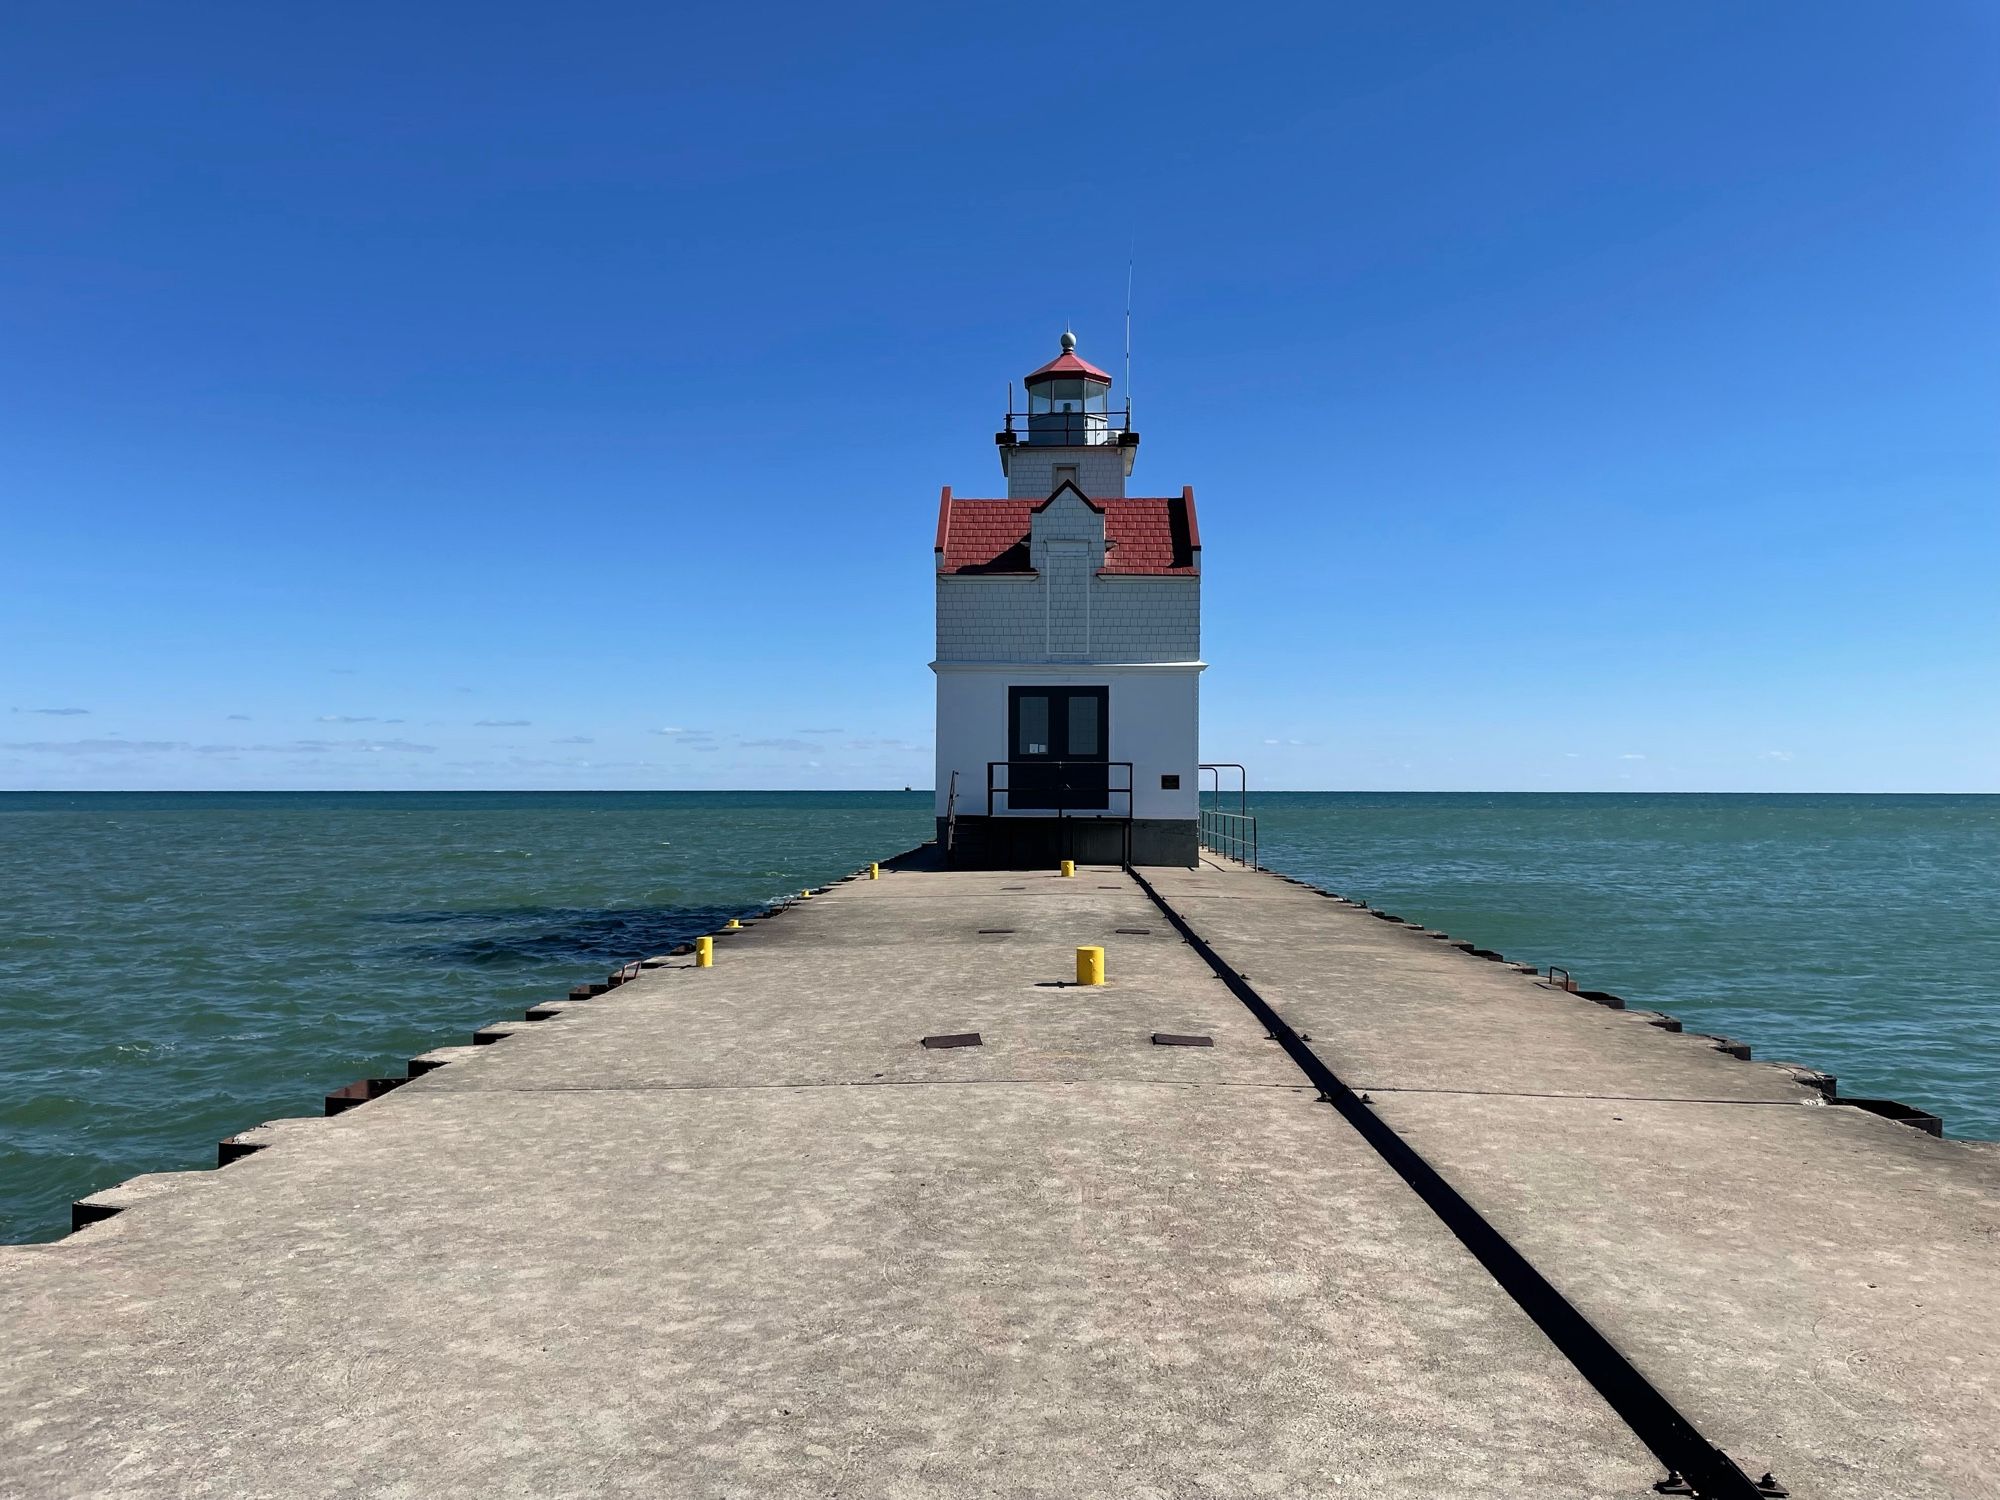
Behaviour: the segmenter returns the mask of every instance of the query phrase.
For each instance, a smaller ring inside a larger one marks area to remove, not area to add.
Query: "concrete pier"
[[[678,957],[610,990],[425,1056],[413,1080],[336,1115],[247,1131],[227,1169],[139,1178],[92,1201],[110,1216],[53,1245],[0,1249],[0,1493],[9,1496],[1087,1496],[1649,1496],[1665,1474],[1657,1455],[1374,1145],[1352,1128],[1136,879],[1112,868],[1077,874],[887,870],[720,937],[710,970]],[[2000,1154],[1835,1106],[1785,1068],[1746,1062],[1267,874],[1212,866],[1144,873],[1161,898],[1685,1416],[1743,1469],[1803,1496],[1992,1496],[2000,1485]],[[1106,948],[1106,987],[1068,984],[1084,944]]]

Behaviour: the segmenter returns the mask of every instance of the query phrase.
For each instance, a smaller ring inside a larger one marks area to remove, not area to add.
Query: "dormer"
[[[1032,512],[1029,539],[1030,564],[1039,572],[1049,569],[1051,554],[1060,551],[1075,557],[1093,575],[1106,565],[1106,525],[1103,505],[1092,501],[1076,484],[1066,480]]]

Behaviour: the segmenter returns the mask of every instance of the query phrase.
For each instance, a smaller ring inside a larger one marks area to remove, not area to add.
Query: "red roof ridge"
[[[948,546],[950,516],[953,500],[951,486],[943,485],[941,491],[935,546],[934,550],[940,555],[940,561]]]
[[[1178,494],[1104,494],[1089,496],[1078,490],[1093,506],[1170,506],[1192,498],[1193,485]],[[955,506],[1026,506],[1030,509],[1046,505],[1054,496],[1041,500],[1027,500],[1015,494],[953,494],[951,503]]]

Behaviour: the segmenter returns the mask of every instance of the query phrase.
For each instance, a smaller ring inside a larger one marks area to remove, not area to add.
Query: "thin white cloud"
[[[580,745],[595,744],[594,737],[578,735],[558,738],[551,743],[562,745]]]
[[[474,727],[530,727],[531,721],[520,719],[500,720],[483,719],[475,722]]]
[[[0,742],[0,749],[46,754],[90,755],[133,752],[162,753],[185,750],[192,748],[184,742],[142,740],[138,741],[110,738],[64,741],[22,741]]]
[[[1642,761],[1647,758],[1645,754],[1641,753],[1624,753],[1618,758],[1628,761]]]
[[[238,744],[105,738],[64,741],[30,741],[0,742],[0,749],[38,753],[83,756],[138,753],[147,754],[185,753],[206,756],[231,756],[248,754],[321,755],[356,751],[364,753],[434,753],[436,746],[400,740],[343,740],[299,739],[280,743]]]
[[[224,753],[245,752],[265,754],[336,754],[352,751],[367,753],[407,753],[428,754],[436,752],[437,746],[399,739],[377,740],[341,740],[300,739],[287,742],[245,745],[201,745],[193,748],[202,753]]]
[[[1763,758],[1779,762],[1789,762],[1795,759],[1794,752],[1783,750],[1774,749],[1764,752]]]
[[[320,715],[317,722],[331,724],[357,724],[378,722],[377,716],[333,715]]]
[[[430,754],[436,752],[437,746],[398,739],[336,741],[302,740],[286,745],[256,746],[245,748],[282,752],[287,751],[307,753],[338,753],[351,750],[367,753],[407,753]]]

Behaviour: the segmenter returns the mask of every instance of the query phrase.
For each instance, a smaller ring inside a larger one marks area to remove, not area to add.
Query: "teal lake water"
[[[405,1059],[715,925],[721,919],[929,837],[929,793],[0,794],[0,795],[0,1241],[47,1239],[66,1232],[71,1199],[141,1172],[211,1166],[216,1139],[269,1118],[316,1113],[327,1089],[363,1076],[401,1072]],[[2000,926],[1991,889],[2000,866],[2000,797],[1604,796],[1289,793],[1257,796],[1265,862],[1524,960],[1568,965],[1581,981],[1751,1043],[1758,1053],[1834,1070],[1845,1093],[1897,1097],[1941,1112],[1949,1134],[2000,1138]]]

